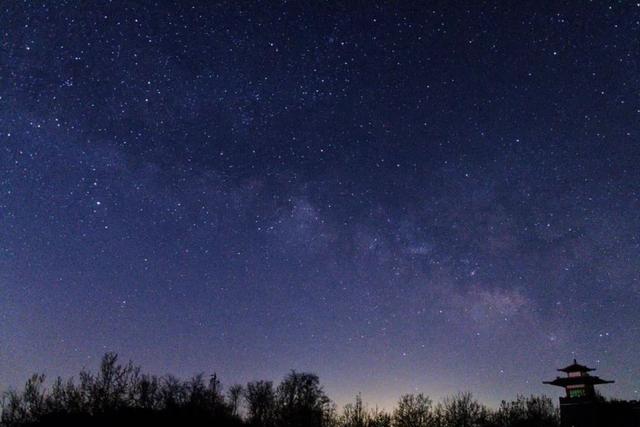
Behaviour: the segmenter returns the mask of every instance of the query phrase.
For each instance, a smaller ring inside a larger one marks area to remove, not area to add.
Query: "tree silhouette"
[[[231,409],[232,415],[236,416],[239,415],[240,406],[242,397],[244,393],[244,389],[242,385],[238,384],[235,384],[229,388],[227,392],[227,399]]]
[[[549,398],[532,396],[528,398],[521,396],[517,396],[516,401],[508,402],[503,401],[493,417],[495,427],[552,427],[556,425],[558,416],[557,410]]]
[[[427,397],[422,394],[406,394],[401,397],[395,410],[393,416],[394,422],[394,426],[399,427],[430,427],[435,425],[434,415],[432,412],[432,401]]]
[[[259,427],[270,427],[275,425],[276,407],[276,402],[275,393],[272,382],[268,381],[255,381],[247,384],[245,396],[248,407],[248,421],[252,426]]]
[[[206,384],[202,374],[184,382],[170,376],[160,379],[154,376],[144,375],[130,362],[124,365],[119,364],[117,355],[108,352],[103,358],[96,376],[85,370],[80,372],[78,385],[71,379],[65,382],[60,378],[55,380],[49,393],[44,387],[44,375],[35,375],[26,382],[23,392],[9,391],[4,395],[0,425],[4,427],[31,426],[78,426],[93,425],[97,426],[116,425],[122,426],[137,425],[203,425],[236,426],[241,425],[241,420],[233,415],[230,407],[223,399],[219,382],[215,376]]]
[[[368,427],[392,427],[392,419],[391,415],[377,409],[371,410],[369,421]]]
[[[5,393],[2,400],[0,427],[97,426],[138,426],[281,427],[557,427],[559,423],[558,411],[549,398],[532,396],[528,398],[518,396],[514,402],[503,402],[497,410],[490,410],[476,401],[469,393],[463,393],[446,398],[435,406],[429,398],[422,394],[404,394],[391,414],[378,410],[369,410],[359,394],[354,402],[346,405],[339,417],[334,406],[323,390],[316,374],[290,372],[276,388],[271,381],[251,381],[244,387],[238,384],[229,388],[225,395],[222,385],[215,374],[208,378],[202,373],[184,381],[170,375],[159,377],[142,373],[140,368],[130,363],[120,364],[115,353],[106,353],[96,373],[83,370],[79,373],[78,380],[57,378],[47,390],[44,375],[35,375],[28,379],[22,391],[11,390]],[[626,421],[634,409],[625,402],[613,402],[602,399],[608,419],[622,420],[617,425],[626,427],[638,425]]]
[[[361,395],[357,394],[355,399],[355,403],[346,404],[343,410],[343,414],[341,420],[341,425],[344,427],[368,427],[370,422],[369,415],[362,401]]]
[[[358,394],[355,399],[355,403],[350,403],[345,405],[339,424],[342,427],[390,427],[392,419],[390,415],[377,409],[369,411],[363,402],[360,394]]]
[[[455,395],[445,398],[442,404],[438,405],[436,412],[439,427],[480,427],[490,425],[489,412],[486,407],[477,402],[470,393],[459,393]]]
[[[324,422],[326,412],[330,406],[330,400],[324,393],[319,383],[319,379],[317,375],[309,373],[299,373],[292,371],[281,383],[278,387],[276,395],[278,420],[279,425],[285,427],[322,427]]]

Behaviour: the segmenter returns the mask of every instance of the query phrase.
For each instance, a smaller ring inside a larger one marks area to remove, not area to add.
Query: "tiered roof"
[[[546,381],[542,383],[552,385],[563,387],[573,385],[587,384],[593,385],[614,383],[614,381],[604,380],[596,376],[584,375],[586,376],[570,377],[558,377],[552,381]]]
[[[572,365],[557,370],[559,371],[567,373],[569,376],[565,377],[557,377],[552,381],[545,381],[542,383],[556,386],[565,387],[575,385],[593,385],[614,383],[614,381],[604,380],[596,376],[589,375],[588,372],[596,370],[583,365],[578,364],[575,358]],[[583,375],[574,376],[570,376],[569,374],[575,372],[583,373]]]
[[[565,373],[578,372],[584,372],[582,373],[594,371],[597,369],[588,367],[577,363],[576,359],[574,359],[572,364],[567,366],[568,367],[558,369],[558,371],[565,372]]]

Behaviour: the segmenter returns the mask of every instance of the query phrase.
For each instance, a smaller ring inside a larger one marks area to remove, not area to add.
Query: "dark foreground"
[[[106,354],[97,373],[81,371],[77,379],[63,380],[59,378],[46,388],[43,375],[34,375],[21,391],[10,391],[3,396],[0,427],[27,426],[192,426],[321,427],[529,427],[555,427],[560,425],[559,414],[551,399],[546,397],[518,397],[512,402],[503,402],[497,410],[489,408],[475,400],[470,394],[462,393],[435,403],[422,394],[410,394],[402,396],[391,413],[368,408],[359,397],[339,411],[324,392],[315,374],[291,372],[277,386],[269,381],[257,381],[242,385],[234,385],[224,390],[215,375],[208,377],[200,375],[185,381],[169,376],[159,377],[146,374],[132,364],[119,364],[115,354]]]

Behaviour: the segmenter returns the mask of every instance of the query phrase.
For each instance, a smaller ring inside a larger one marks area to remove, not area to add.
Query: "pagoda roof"
[[[567,366],[563,368],[558,369],[558,371],[565,372],[565,373],[576,372],[586,372],[595,371],[595,369],[594,368],[590,368],[586,366],[577,363],[576,359],[574,359],[572,364]]]
[[[592,384],[590,385],[605,384],[614,383],[614,381],[604,380],[596,376],[592,376],[586,375],[587,376],[571,377],[558,377],[552,381],[546,381],[542,383],[546,384],[563,387],[573,385]]]

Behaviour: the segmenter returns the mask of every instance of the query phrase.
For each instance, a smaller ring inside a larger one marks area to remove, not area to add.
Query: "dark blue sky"
[[[639,398],[640,366],[640,214],[640,6],[634,2],[514,2],[377,2],[250,2],[60,2],[3,3],[0,19],[0,387],[19,386],[34,370],[68,377],[84,366],[94,368],[104,351],[114,351],[156,373],[188,374],[217,371],[225,384],[262,378],[278,380],[290,369],[315,371],[338,404],[360,392],[369,403],[388,406],[402,393],[420,391],[435,397],[467,389],[488,403],[521,394],[559,392],[541,384],[575,357],[616,382],[604,392],[624,398]]]

